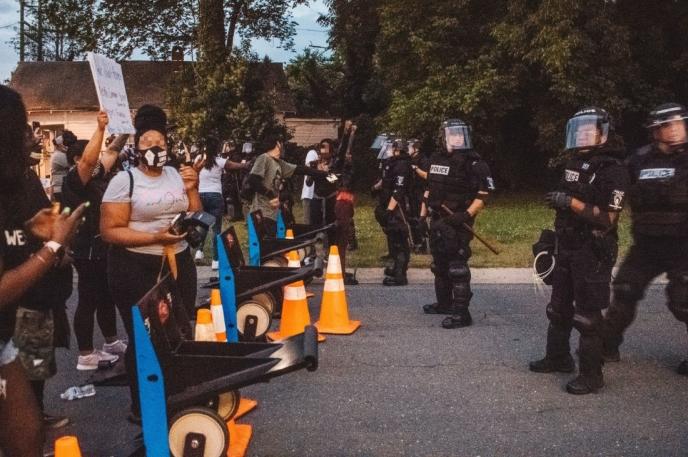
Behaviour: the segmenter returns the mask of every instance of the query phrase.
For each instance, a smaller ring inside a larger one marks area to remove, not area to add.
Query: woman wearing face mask
[[[108,256],[108,281],[113,299],[122,317],[130,341],[125,357],[132,397],[132,421],[138,421],[139,410],[134,353],[134,339],[131,307],[169,271],[167,253],[172,252],[176,258],[178,287],[187,313],[192,313],[195,307],[196,293],[196,271],[189,247],[183,235],[174,235],[169,231],[172,220],[182,211],[194,212],[202,209],[198,188],[198,174],[191,166],[181,166],[180,171],[165,165],[168,161],[166,131],[167,117],[160,107],[145,105],[138,110],[134,120],[136,130],[134,143],[139,159],[139,167],[118,173],[111,181],[103,197],[101,211],[101,232],[103,240],[112,246]]]

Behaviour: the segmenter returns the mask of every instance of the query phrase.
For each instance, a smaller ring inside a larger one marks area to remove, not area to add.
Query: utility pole
[[[44,45],[43,32],[43,25],[42,8],[43,0],[38,0],[37,3],[36,15],[37,31],[36,36],[37,46],[36,61],[43,61],[43,49]]]
[[[19,0],[20,13],[19,34],[19,40],[20,62],[25,62],[25,18],[24,13],[25,15],[25,0]]]

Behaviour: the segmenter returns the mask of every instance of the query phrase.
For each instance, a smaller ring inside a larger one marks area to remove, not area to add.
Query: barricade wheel
[[[284,256],[280,255],[275,257],[274,257],[267,260],[262,264],[262,266],[271,267],[276,267],[283,268],[288,266],[288,261]]]
[[[264,292],[255,295],[251,298],[255,301],[263,305],[270,311],[271,315],[273,315],[276,308],[276,302],[274,298],[270,292]]]
[[[226,456],[230,438],[226,423],[216,412],[210,409],[202,407],[194,407],[183,410],[173,417],[170,423],[168,438],[171,454],[175,457],[183,457],[187,436],[191,433],[205,436],[205,445],[203,457],[219,457]]]
[[[263,338],[270,328],[272,321],[272,314],[270,310],[262,304],[252,299],[250,299],[239,304],[237,308],[237,329],[242,338],[245,334],[245,327],[247,318],[256,320],[255,323],[256,328],[255,333],[255,339]]]
[[[232,391],[226,392],[214,397],[207,403],[207,407],[217,412],[219,416],[223,418],[226,422],[235,416],[239,408],[240,402],[240,393],[237,389]]]

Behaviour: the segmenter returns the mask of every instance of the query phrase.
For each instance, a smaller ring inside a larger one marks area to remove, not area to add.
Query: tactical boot
[[[620,354],[618,345],[614,344],[605,339],[602,351],[602,357],[605,362],[620,362]]]
[[[447,329],[451,329],[467,327],[472,325],[472,318],[469,311],[465,309],[454,315],[447,317],[443,320],[441,324],[443,328]]]
[[[566,385],[567,392],[576,395],[583,395],[595,392],[604,386],[602,367],[603,362],[602,355],[603,344],[602,337],[594,332],[584,332],[580,334],[579,345],[579,376]]]
[[[529,367],[530,371],[541,373],[554,373],[552,372],[570,373],[575,370],[575,362],[569,353],[566,357],[560,358],[551,358],[546,356],[542,359],[530,362]]]
[[[388,286],[404,286],[408,284],[407,278],[405,276],[403,277],[387,276],[389,277],[385,277],[383,281],[383,285]]]
[[[601,372],[597,374],[581,374],[566,385],[566,389],[568,393],[576,395],[583,395],[597,392],[600,389],[604,386],[603,376],[602,376]]]
[[[679,365],[677,368],[677,373],[681,375],[688,375],[688,360],[683,360]]]
[[[392,266],[388,266],[384,268],[383,272],[386,277],[393,277],[394,275],[394,269]]]
[[[423,310],[425,314],[443,314],[447,315],[452,314],[452,312],[449,306],[444,306],[437,303],[433,303],[431,304],[427,304],[423,305]]]

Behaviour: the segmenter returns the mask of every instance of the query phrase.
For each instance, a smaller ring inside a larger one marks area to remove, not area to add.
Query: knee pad
[[[468,266],[465,262],[461,261],[450,261],[449,264],[448,274],[451,279],[453,283],[463,283],[461,282],[469,283],[471,278],[471,274],[470,270]]]
[[[582,334],[590,334],[599,333],[601,328],[602,322],[602,317],[601,310],[597,312],[584,313],[575,313],[573,319],[573,326]]]
[[[630,282],[614,282],[612,286],[614,294],[614,301],[631,304],[635,303],[642,299],[643,295],[643,291],[639,289]]]
[[[669,276],[669,283],[667,287],[668,305],[669,309],[676,318],[680,321],[688,323],[688,272],[680,272],[678,273],[671,273]]]
[[[546,308],[546,314],[550,322],[555,325],[566,326],[571,325],[571,317],[555,310],[551,303],[549,303]]]

